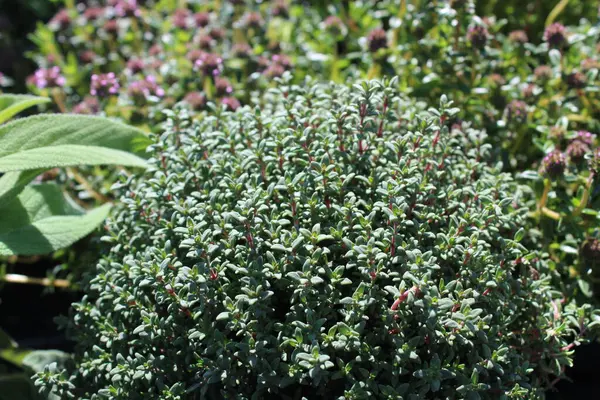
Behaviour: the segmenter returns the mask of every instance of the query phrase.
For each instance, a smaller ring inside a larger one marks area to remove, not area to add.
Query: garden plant
[[[75,243],[104,221],[100,248],[89,249],[97,261],[76,269],[84,296],[60,322],[75,345],[72,357],[58,365],[50,363],[33,378],[42,395],[63,398],[335,399],[396,398],[540,399],[568,375],[578,345],[597,341],[600,292],[600,174],[599,7],[588,1],[381,0],[310,2],[295,0],[250,1],[238,0],[56,0],[58,13],[29,36],[36,49],[27,54],[39,67],[25,82],[33,96],[0,96],[0,121],[30,106],[57,113],[18,119],[0,126],[0,207],[12,207],[46,188],[66,203],[61,217],[39,214],[39,218],[96,218],[69,239],[38,246],[39,221],[29,218],[35,231],[15,232],[10,223],[0,225],[0,256],[47,254]],[[59,161],[47,156],[42,139],[23,157],[3,149],[3,139],[21,147],[19,136],[41,132],[53,123],[51,146],[66,146]],[[54,168],[49,182],[29,183],[47,168]],[[30,250],[15,247],[5,236],[14,234]],[[81,146],[104,146],[101,153],[79,152]],[[147,164],[140,156],[149,158],[145,172],[122,166]]]
[[[50,99],[31,96],[13,95],[0,95],[0,170],[0,257],[13,257],[45,254],[65,248],[94,231],[106,219],[111,207],[110,203],[88,211],[65,194],[60,186],[46,175],[48,170],[56,168],[70,168],[82,165],[116,165],[132,167],[146,167],[146,160],[125,150],[134,150],[136,141],[145,138],[144,133],[132,127],[100,117],[53,114],[47,114],[20,119],[7,123],[10,118],[32,106],[47,103]],[[29,382],[30,369],[37,370],[42,368],[49,362],[69,358],[66,354],[55,351],[34,351],[22,348],[0,328],[0,356],[7,366],[2,366],[0,388],[15,397],[30,398],[35,395]],[[3,278],[10,280],[10,274]]]

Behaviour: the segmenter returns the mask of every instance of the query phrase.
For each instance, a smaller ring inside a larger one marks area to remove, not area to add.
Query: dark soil
[[[4,283],[0,290],[0,327],[19,343],[19,347],[35,349],[57,349],[65,351],[72,351],[72,344],[66,338],[63,331],[59,330],[54,318],[60,315],[67,315],[71,303],[78,300],[81,296],[79,293],[59,290],[50,293],[47,288],[36,285],[16,284]],[[14,272],[30,276],[44,277],[48,266],[37,264],[19,264],[10,269]]]

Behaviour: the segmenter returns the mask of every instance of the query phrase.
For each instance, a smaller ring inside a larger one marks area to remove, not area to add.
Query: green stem
[[[557,221],[561,219],[561,218],[560,214],[546,207],[543,207],[541,210],[542,214],[548,217]]]
[[[537,207],[538,210],[541,210],[546,206],[549,192],[551,188],[551,182],[549,179],[545,179],[544,182],[544,189],[541,197]]]
[[[208,101],[213,99],[213,89],[212,91],[213,86],[212,84],[211,77],[206,76],[205,78],[204,76],[203,90]]]
[[[478,50],[473,49],[473,60],[471,72],[471,87],[477,87],[475,86],[476,72],[476,67],[478,64]]]
[[[338,62],[339,58],[337,46],[337,42],[333,42],[333,59],[331,75],[331,80],[335,82],[339,82],[339,66]]]
[[[55,287],[66,288],[70,287],[71,283],[67,280],[61,279],[51,279],[47,278],[31,277],[26,275],[16,274],[5,274],[1,279],[2,281],[12,283],[41,285],[46,287],[51,286]]]
[[[589,200],[591,183],[593,182],[594,177],[593,173],[588,180],[585,187],[579,204],[573,212],[573,216],[579,216],[581,213],[585,208],[586,207]]]
[[[64,94],[60,88],[54,88],[51,90],[51,94],[61,113],[67,113],[67,111],[64,100]]]
[[[87,180],[86,178],[81,175],[75,170],[72,168],[67,168],[67,170],[74,180],[84,187],[85,190],[88,191],[91,196],[97,201],[102,204],[109,202],[110,200],[109,198],[96,191],[93,187]]]

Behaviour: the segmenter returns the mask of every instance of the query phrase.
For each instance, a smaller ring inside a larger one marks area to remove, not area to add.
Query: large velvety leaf
[[[0,96],[0,124],[5,122],[15,115],[24,110],[33,106],[50,102],[50,99],[41,97],[26,95],[18,95],[4,94]]]
[[[71,357],[69,354],[62,351],[56,350],[36,350],[30,352],[23,360],[23,365],[29,368],[35,372],[39,372],[43,371],[45,366],[52,363],[57,363],[57,368],[62,369]]]
[[[32,350],[27,349],[23,349],[16,347],[10,348],[0,350],[0,359],[10,363],[17,367],[21,367],[25,358]]]
[[[85,211],[64,195],[59,186],[53,183],[45,183],[47,184],[34,185],[26,187],[16,198],[0,210],[0,236],[21,228],[43,219],[54,216],[81,215],[85,213]]]
[[[44,171],[42,170],[29,170],[27,171],[19,171],[9,172],[0,177],[0,208],[12,201],[26,186],[29,183]]]
[[[119,165],[141,167],[147,166],[145,160],[131,153],[119,150],[97,146],[81,145],[71,145],[65,144],[31,149],[3,156],[0,155],[0,172],[19,171],[23,170],[42,169],[83,165]]]
[[[83,215],[75,216],[52,216],[37,220],[26,226],[0,234],[0,255],[4,256],[17,255],[31,255],[46,254],[67,247],[82,238],[94,231],[106,218],[111,208],[111,204],[106,204]]]
[[[92,116],[61,114],[47,114],[19,119],[0,126],[0,157],[27,150],[49,146],[66,145],[78,145],[99,146],[128,151],[134,147],[134,141],[146,135],[141,130],[106,118]]]

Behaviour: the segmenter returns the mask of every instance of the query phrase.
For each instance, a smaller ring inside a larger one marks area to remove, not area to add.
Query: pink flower
[[[172,18],[173,24],[176,27],[180,29],[187,29],[188,27],[188,22],[190,18],[190,11],[186,9],[177,9],[174,13]]]
[[[370,32],[367,39],[368,43],[368,47],[370,52],[374,53],[383,48],[387,48],[388,44],[387,41],[387,34],[385,30],[381,28],[376,28]]]
[[[129,85],[127,91],[129,96],[137,103],[143,103],[147,101],[151,96],[158,97],[162,97],[165,95],[165,91],[158,84],[154,76],[150,75],[145,78],[145,79],[133,82]]]
[[[34,74],[32,81],[34,85],[41,89],[46,88],[61,87],[65,85],[66,81],[65,77],[61,73],[60,69],[57,65],[48,69],[38,69]]]
[[[549,26],[545,30],[543,38],[548,43],[550,47],[556,47],[554,48],[562,47],[566,42],[566,28],[562,24],[558,23],[554,23]]]
[[[222,57],[218,55],[213,53],[202,53],[196,60],[194,64],[196,68],[201,70],[205,75],[214,76],[218,76],[221,72],[223,68],[223,62]]]
[[[114,6],[114,9],[117,16],[122,17],[140,17],[141,15],[140,9],[139,9],[137,4],[137,0],[118,0]]]
[[[205,97],[203,93],[199,92],[189,92],[184,98],[184,102],[188,104],[193,110],[198,111],[205,107],[207,103],[206,97]]]
[[[193,18],[198,28],[199,27],[205,27],[209,24],[210,20],[210,14],[206,12],[201,12],[194,14]]]
[[[227,110],[232,111],[234,111],[238,109],[241,105],[239,101],[234,97],[226,97],[221,100],[221,104],[225,106]]]
[[[102,97],[106,97],[118,94],[120,87],[118,80],[113,72],[105,74],[96,74],[92,75],[91,80],[91,87],[90,94],[94,96]]]
[[[73,113],[78,114],[95,114],[99,113],[100,109],[100,105],[96,97],[88,97],[84,99],[84,100],[73,107]]]
[[[223,78],[216,78],[215,81],[215,85],[216,91],[218,96],[222,96],[230,94],[233,92],[233,88],[231,84],[227,79]]]

